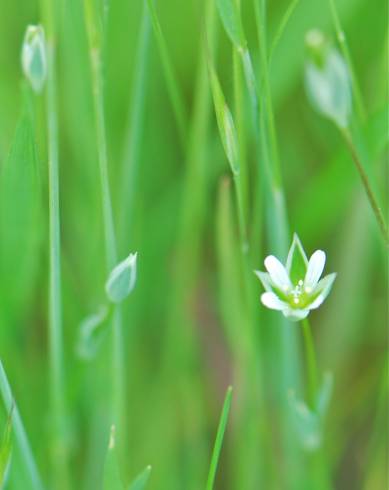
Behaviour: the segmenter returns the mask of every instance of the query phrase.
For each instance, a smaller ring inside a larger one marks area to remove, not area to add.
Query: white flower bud
[[[105,287],[108,298],[114,303],[119,303],[122,301],[131,293],[135,286],[136,280],[137,253],[131,254],[124,260],[117,265],[112,271],[109,276]]]
[[[23,72],[30,83],[33,89],[36,93],[40,93],[42,91],[47,75],[47,66],[45,44],[45,39],[43,27],[39,25],[29,25],[26,31],[22,48],[22,54],[21,58]]]
[[[317,30],[313,30],[308,33],[306,37],[306,43],[309,55],[309,59],[306,65],[305,74],[305,84],[308,97],[316,110],[326,117],[334,121],[339,127],[344,128],[348,126],[351,113],[352,103],[351,80],[346,62],[341,54],[333,47],[329,43],[321,32]]]

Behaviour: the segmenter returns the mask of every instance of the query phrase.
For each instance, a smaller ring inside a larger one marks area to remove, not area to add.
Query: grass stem
[[[318,385],[318,377],[316,356],[312,334],[310,324],[307,318],[302,321],[303,334],[306,362],[307,368],[308,390],[308,399],[310,407],[313,409],[315,408],[315,404]]]
[[[364,169],[363,165],[360,159],[356,148],[352,140],[351,134],[349,130],[340,128],[341,133],[346,144],[350,152],[353,161],[356,167],[361,179],[370,204],[372,209],[374,213],[384,240],[387,247],[389,247],[389,232],[381,208],[378,203],[373,192],[368,176]]]
[[[86,20],[89,42],[89,47],[92,81],[93,100],[95,117],[97,148],[99,167],[103,213],[103,222],[105,241],[107,275],[117,263],[117,248],[109,180],[108,161],[104,107],[103,84],[101,52],[101,35],[97,27],[97,15],[91,0],[85,0],[85,8]],[[122,320],[122,315],[120,306],[115,305],[112,323],[112,368],[113,390],[112,394],[114,423],[120,428],[120,433],[124,433],[124,412],[125,400],[124,363]]]
[[[68,488],[67,450],[64,443],[65,432],[63,427],[65,422],[65,388],[63,368],[63,338],[61,284],[61,252],[60,227],[59,176],[58,123],[57,105],[56,64],[56,47],[55,6],[53,1],[47,0],[44,4],[44,9],[46,25],[47,49],[47,64],[48,68],[47,81],[47,95],[46,99],[47,109],[48,166],[49,192],[49,348],[50,400],[53,423],[52,457],[53,461],[53,478],[57,483],[56,488]]]
[[[216,473],[217,468],[221,450],[230,409],[232,396],[232,387],[230,386],[227,390],[220,419],[215,442],[213,451],[211,461],[206,487],[206,490],[213,490]]]

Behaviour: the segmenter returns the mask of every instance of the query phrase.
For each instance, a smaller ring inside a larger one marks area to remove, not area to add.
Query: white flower
[[[285,317],[293,321],[297,321],[306,318],[310,311],[319,307],[323,302],[329,293],[337,273],[329,274],[320,280],[324,268],[326,256],[322,250],[316,250],[308,260],[297,234],[294,234],[293,241],[287,257],[286,267],[275,257],[271,255],[267,257],[264,262],[267,272],[255,271],[266,291],[261,296],[262,303],[268,308],[281,311]]]

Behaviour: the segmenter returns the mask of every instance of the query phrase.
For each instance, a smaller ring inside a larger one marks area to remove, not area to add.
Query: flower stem
[[[85,0],[85,16],[89,41],[89,47],[92,81],[93,99],[96,129],[97,147],[100,177],[103,212],[103,220],[107,272],[108,274],[117,263],[117,249],[111,196],[109,183],[108,160],[103,93],[103,87],[101,57],[101,34],[98,29],[97,17],[92,0]],[[113,390],[112,396],[113,408],[113,422],[120,427],[120,432],[124,434],[124,416],[125,396],[123,338],[122,327],[122,316],[120,306],[115,306],[112,323],[112,368]]]
[[[47,64],[48,68],[47,85],[47,113],[49,196],[49,259],[50,263],[49,274],[49,342],[50,386],[50,399],[53,423],[53,439],[52,443],[53,473],[58,488],[68,488],[67,448],[64,443],[65,403],[64,395],[65,391],[63,369],[63,341],[61,285],[61,270],[60,217],[59,188],[58,123],[56,96],[56,36],[54,2],[47,0],[43,5],[44,15],[46,24],[47,46]]]
[[[308,319],[304,319],[302,322],[304,341],[305,352],[307,368],[308,386],[308,403],[313,410],[315,407],[315,402],[318,384],[318,374],[316,356],[312,334],[310,324]]]
[[[375,197],[367,175],[364,169],[355,146],[352,140],[350,131],[346,128],[340,128],[341,133],[346,144],[349,150],[354,163],[359,173],[369,201],[378,223],[379,227],[384,239],[386,246],[389,247],[389,234],[388,230],[381,208],[378,203]]]

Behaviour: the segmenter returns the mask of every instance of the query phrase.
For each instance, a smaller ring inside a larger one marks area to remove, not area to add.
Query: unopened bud
[[[42,91],[47,75],[47,66],[45,44],[45,39],[43,27],[39,25],[29,25],[26,31],[22,48],[22,66],[24,74],[30,83],[33,89],[36,93],[40,93]]]

